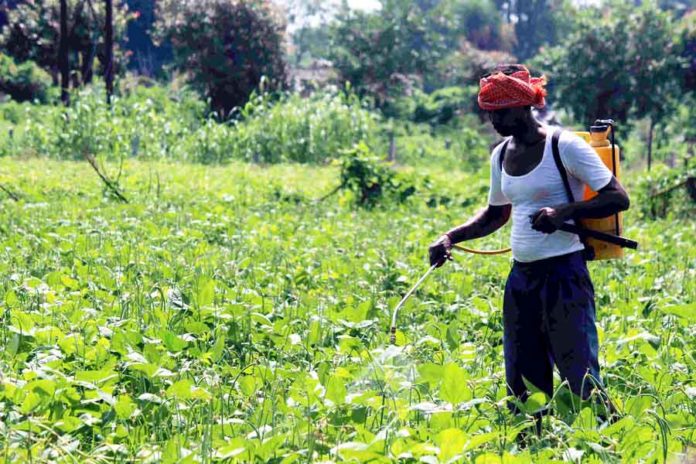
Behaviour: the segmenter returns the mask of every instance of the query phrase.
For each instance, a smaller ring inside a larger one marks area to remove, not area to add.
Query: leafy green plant
[[[388,198],[395,199],[399,202],[403,202],[416,192],[416,187],[397,176],[396,172],[372,153],[367,145],[360,143],[350,150],[346,151],[341,162],[340,177],[341,181],[340,188],[352,192],[356,203],[363,207],[371,208]]]
[[[27,61],[17,65],[10,56],[0,53],[0,92],[10,95],[13,99],[20,102],[27,101],[37,101],[43,103],[47,103],[51,94],[51,78],[49,74],[44,71],[31,61]]]
[[[377,117],[363,107],[357,96],[349,91],[337,93],[329,91],[315,94],[309,98],[303,98],[295,94],[284,96],[274,102],[267,94],[256,95],[236,114],[237,120],[230,124],[229,135],[232,146],[227,154],[230,158],[267,163],[289,162],[310,163],[325,163],[340,156],[341,151],[345,150],[362,141],[370,142],[377,136]]]
[[[460,87],[446,87],[435,91],[429,94],[425,94],[421,92],[415,92],[414,97],[403,97],[400,100],[402,106],[408,108],[408,112],[401,110],[401,116],[412,120],[417,123],[446,124],[450,122],[459,114],[471,107],[478,91],[478,88],[468,87],[464,88]],[[410,102],[408,106],[403,102]]]
[[[114,99],[111,107],[106,105],[101,85],[77,91],[69,108],[54,106],[18,106],[13,103],[0,104],[0,112],[11,125],[13,137],[0,139],[0,151],[7,153],[25,152],[64,159],[80,159],[85,150],[104,159],[119,159],[133,157],[152,159],[173,159],[207,163],[219,163],[237,159],[266,163],[292,162],[307,163],[325,163],[339,156],[341,151],[360,141],[375,142],[379,120],[350,93],[325,92],[305,99],[295,94],[273,98],[268,94],[256,95],[234,115],[236,119],[223,123],[206,116],[206,105],[191,92],[177,92],[160,87],[137,88]]]
[[[503,257],[461,256],[434,273],[401,310],[396,347],[387,345],[390,311],[427,268],[426,251],[433,238],[484,204],[488,172],[469,173],[437,165],[421,168],[413,181],[427,174],[433,192],[452,198],[465,194],[476,198],[471,204],[427,205],[422,201],[393,202],[386,191],[375,208],[353,208],[353,192],[337,201],[307,202],[340,181],[340,165],[281,164],[262,166],[236,161],[220,166],[125,158],[121,184],[128,195],[128,205],[104,199],[99,180],[88,165],[57,160],[4,158],[1,183],[23,193],[18,203],[0,194],[0,304],[0,422],[3,459],[15,462],[163,462],[392,461],[526,463],[578,459],[596,463],[657,462],[684,454],[694,445],[696,399],[692,390],[696,361],[692,355],[695,292],[693,222],[662,219],[644,221],[629,210],[625,215],[626,234],[642,243],[623,260],[592,264],[591,271],[597,295],[603,376],[610,395],[625,417],[615,424],[603,424],[596,413],[559,386],[550,399],[534,396],[523,406],[531,414],[547,403],[553,414],[545,417],[540,437],[533,435],[530,417],[508,412],[501,344],[503,329],[499,307],[510,260]],[[483,239],[480,248],[498,248],[506,233]],[[153,196],[153,172],[160,173],[161,192]],[[516,437],[526,431],[529,438],[521,449]],[[365,147],[355,157],[375,158]]]

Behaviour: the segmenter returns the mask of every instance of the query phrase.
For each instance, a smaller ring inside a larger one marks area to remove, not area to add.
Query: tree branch
[[[129,203],[125,197],[113,183],[102,173],[97,164],[95,158],[90,153],[84,152],[83,154],[85,158],[101,179],[105,184],[117,197],[121,201],[127,204]]]

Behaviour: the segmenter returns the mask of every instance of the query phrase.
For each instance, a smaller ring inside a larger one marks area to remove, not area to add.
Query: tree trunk
[[[93,68],[94,58],[93,53],[89,50],[85,50],[81,53],[82,57],[82,83],[86,85],[91,83],[93,78]]]
[[[388,161],[392,162],[396,161],[396,152],[395,135],[393,129],[389,134],[389,140]]]
[[[67,21],[67,0],[60,0],[60,26],[59,49],[59,58],[58,56],[61,80],[61,100],[65,106],[69,105],[69,65],[68,52]]]
[[[652,117],[651,116],[650,121],[648,137],[647,146],[648,144],[647,165],[647,170],[649,171],[651,170],[652,158],[652,147],[654,128],[654,121]]]
[[[111,97],[113,93],[113,77],[114,72],[113,55],[113,0],[106,0],[105,29],[105,49],[106,47],[105,56],[106,54],[105,76],[107,96],[107,104],[111,105]]]

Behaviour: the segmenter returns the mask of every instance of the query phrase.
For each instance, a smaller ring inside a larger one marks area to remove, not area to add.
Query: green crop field
[[[461,222],[486,201],[487,171],[478,174],[432,169],[427,172],[430,194],[420,192],[406,201],[369,209],[356,208],[344,192],[315,202],[339,183],[337,168],[292,165],[260,166],[236,162],[223,166],[126,161],[120,183],[130,203],[123,204],[108,196],[88,163],[31,158],[3,158],[1,182],[21,196],[18,202],[0,193],[0,315],[0,445],[5,462],[373,462],[590,462],[680,462],[696,442],[696,245],[694,220],[642,220],[635,207],[625,215],[625,235],[641,242],[639,251],[628,251],[625,260],[590,264],[597,296],[603,377],[624,418],[610,425],[600,423],[589,406],[582,407],[560,384],[541,436],[531,435],[524,446],[515,438],[533,424],[526,415],[512,416],[506,406],[502,352],[501,297],[511,258],[459,255],[426,282],[400,313],[397,346],[389,346],[388,328],[393,307],[426,269],[427,245],[448,227]],[[507,229],[473,245],[490,249],[506,244]],[[523,408],[531,413],[549,400],[535,393]]]

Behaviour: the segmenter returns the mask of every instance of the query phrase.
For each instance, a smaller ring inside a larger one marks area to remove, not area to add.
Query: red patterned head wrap
[[[546,77],[531,78],[528,69],[521,65],[517,65],[524,68],[509,75],[497,72],[480,80],[480,90],[478,96],[478,103],[481,109],[488,111],[508,108],[530,106],[541,108],[545,106],[545,97],[547,93],[544,87],[546,83]]]

